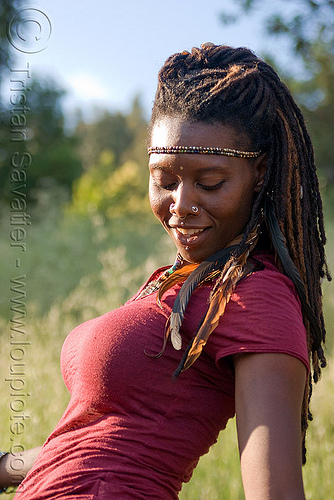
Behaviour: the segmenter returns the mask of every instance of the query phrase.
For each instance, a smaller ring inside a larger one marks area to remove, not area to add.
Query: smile
[[[180,245],[189,249],[193,247],[197,246],[203,243],[207,237],[207,233],[210,228],[191,228],[175,227],[173,230],[175,239]]]
[[[193,229],[177,228],[177,231],[184,235],[188,235],[187,236],[199,234],[205,230],[204,228],[202,229]]]

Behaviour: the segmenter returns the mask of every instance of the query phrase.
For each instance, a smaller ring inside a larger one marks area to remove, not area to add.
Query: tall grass
[[[333,470],[334,466],[334,355],[330,356],[328,368],[324,372],[322,381],[315,387],[312,405],[314,420],[310,425],[307,440],[307,447],[308,451],[307,462],[303,470],[306,500],[328,500],[333,498],[334,484]],[[216,445],[200,461],[189,484],[185,484],[180,495],[180,500],[240,500],[244,499],[238,455],[235,422],[234,418],[228,425],[226,430],[222,432]]]
[[[62,380],[59,368],[59,357],[62,344],[69,331],[81,322],[117,307],[133,293],[141,282],[158,266],[171,261],[174,252],[167,238],[155,226],[149,230],[137,223],[114,222],[111,228],[106,227],[99,219],[56,222],[57,218],[51,217],[32,228],[28,255],[23,263],[27,276],[27,317],[26,332],[31,344],[26,348],[25,368],[26,390],[30,395],[25,398],[27,407],[24,434],[19,438],[27,448],[40,445],[52,430],[66,407],[69,397]],[[312,406],[315,419],[310,426],[308,441],[308,462],[304,469],[306,493],[309,500],[328,500],[333,495],[334,445],[334,356],[328,351],[329,368],[324,371],[323,380],[315,389]],[[190,483],[185,485],[180,495],[180,500],[238,500],[243,498],[234,420],[231,420],[218,442],[200,462]],[[1,330],[0,383],[2,397],[0,403],[0,449],[9,449],[11,436],[10,425],[12,413],[9,407],[10,393],[8,381],[10,363],[9,352],[10,323],[9,318],[9,280],[13,269],[2,265],[1,272],[4,299],[1,308],[0,326]],[[327,311],[329,331],[334,324],[333,311],[334,302],[332,290],[327,287]],[[3,238],[0,246],[9,261],[8,249]]]

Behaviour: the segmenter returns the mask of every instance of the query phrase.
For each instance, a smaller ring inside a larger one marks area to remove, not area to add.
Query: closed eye
[[[168,185],[163,185],[155,181],[154,180],[154,185],[161,189],[167,190],[170,191],[174,191],[172,190],[176,189],[177,185],[176,183],[166,184]]]
[[[175,183],[171,183],[173,184],[165,185],[161,186],[162,188],[166,190],[171,191],[175,190],[177,188],[177,184]]]
[[[198,186],[207,191],[215,190],[218,189],[224,184],[225,180],[223,180],[218,183],[214,185],[211,186],[205,185],[198,183]]]
[[[154,182],[154,183],[158,188],[170,191],[176,190],[178,186],[178,182],[174,182],[169,184],[162,184],[155,181]],[[206,184],[197,183],[197,187],[198,186],[202,189],[208,191],[216,190],[218,189],[224,184],[225,180],[223,180],[218,183],[214,185],[204,185]]]

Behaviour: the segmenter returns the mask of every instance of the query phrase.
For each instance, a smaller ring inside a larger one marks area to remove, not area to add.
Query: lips
[[[173,235],[174,233],[174,238],[181,246],[190,248],[198,245],[202,243],[206,237],[206,234],[209,228],[192,228],[176,227],[172,227]]]

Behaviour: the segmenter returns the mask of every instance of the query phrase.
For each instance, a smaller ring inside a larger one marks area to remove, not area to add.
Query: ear
[[[255,163],[254,166],[257,176],[256,183],[255,182],[254,192],[259,192],[261,189],[263,184],[266,171],[267,167],[267,156],[268,155],[264,154],[257,158]]]

